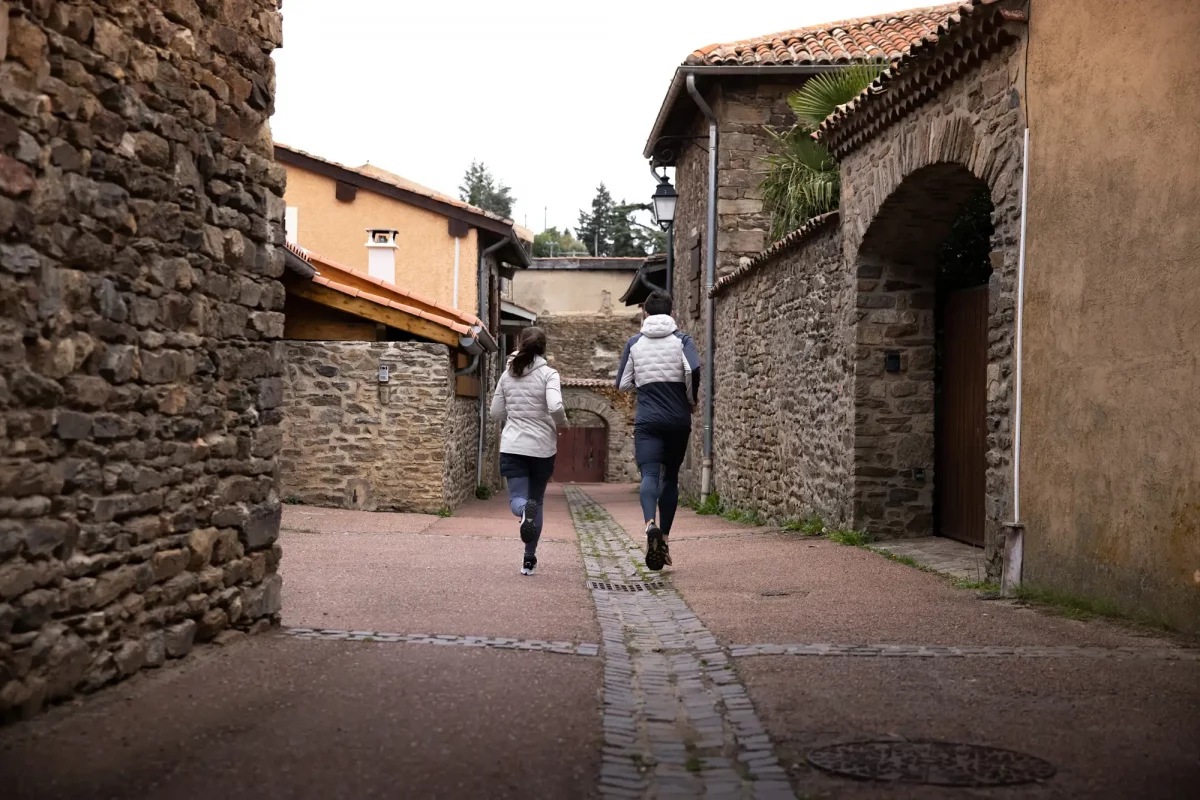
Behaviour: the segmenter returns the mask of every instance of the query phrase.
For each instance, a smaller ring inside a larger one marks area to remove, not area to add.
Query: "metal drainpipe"
[[[706,323],[706,356],[704,364],[703,458],[701,485],[701,502],[705,501],[711,492],[712,484],[713,449],[713,408],[715,337],[715,299],[711,294],[715,281],[715,271],[717,228],[717,191],[719,134],[717,117],[696,87],[694,74],[687,74],[687,90],[709,123],[709,155],[706,275],[707,312]]]
[[[487,415],[487,360],[481,358],[479,372],[480,389],[479,396],[479,428],[477,458],[477,487],[482,485],[484,452],[485,448]],[[509,241],[507,237],[479,252],[477,270],[479,319],[483,321],[487,319],[487,290],[486,257],[506,245]]]

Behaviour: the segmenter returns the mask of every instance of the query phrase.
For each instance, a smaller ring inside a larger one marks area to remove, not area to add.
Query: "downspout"
[[[460,237],[454,236],[454,257],[453,280],[453,300],[452,304],[455,309],[458,309],[459,293],[460,255]]]
[[[479,373],[480,388],[479,393],[479,431],[478,436],[476,482],[477,487],[482,485],[483,469],[483,461],[485,446],[488,401],[487,400],[487,376],[486,361],[481,361]],[[487,290],[486,257],[500,249],[508,243],[508,239],[504,238],[482,251],[478,251],[477,279],[478,287],[478,316],[481,321],[487,319]]]
[[[707,312],[706,321],[706,352],[704,364],[703,459],[701,483],[701,502],[706,501],[712,489],[713,443],[713,407],[715,336],[715,298],[712,293],[715,281],[715,271],[717,227],[717,191],[719,134],[717,117],[696,87],[694,74],[689,73],[686,80],[687,90],[709,123],[709,156],[706,273]]]
[[[468,364],[460,369],[456,369],[454,373],[455,377],[462,377],[474,372],[480,362],[482,351],[476,353]]]
[[[1023,526],[1020,510],[1020,473],[1022,406],[1022,360],[1024,281],[1025,276],[1028,184],[1029,180],[1028,169],[1030,136],[1028,126],[1024,132],[1022,169],[1021,218],[1019,245],[1015,345],[1015,412],[1013,442],[1013,520],[1006,524],[1005,548],[1001,581],[1003,594],[1011,597],[1020,584],[1023,558]]]

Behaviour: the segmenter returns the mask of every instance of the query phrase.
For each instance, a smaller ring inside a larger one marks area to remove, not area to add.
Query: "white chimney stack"
[[[368,239],[366,245],[368,249],[368,275],[391,283],[395,283],[396,275],[395,252],[397,248],[396,239],[398,231],[391,229],[367,229]]]

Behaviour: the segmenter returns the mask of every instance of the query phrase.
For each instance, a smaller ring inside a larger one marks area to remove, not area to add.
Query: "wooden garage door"
[[[984,541],[986,474],[986,381],[988,342],[988,286],[981,286],[948,294],[944,310],[942,380],[938,435],[938,460],[936,471],[938,490],[938,534],[982,547]]]
[[[558,431],[558,451],[552,480],[559,483],[574,482],[582,483],[603,482],[605,478],[607,447],[607,429],[603,427],[572,427]]]

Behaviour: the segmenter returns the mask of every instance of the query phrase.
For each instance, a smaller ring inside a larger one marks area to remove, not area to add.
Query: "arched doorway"
[[[1012,310],[1004,308],[992,286],[1006,276],[994,274],[993,266],[1006,263],[1001,249],[1010,245],[994,235],[992,220],[994,210],[988,185],[958,163],[935,163],[909,173],[879,207],[858,248],[856,418],[855,423],[856,515],[861,525],[887,536],[942,535],[982,547],[999,522],[999,504],[989,501],[989,465],[1000,461],[988,453],[1002,443],[994,435],[1008,427],[1006,408],[988,406],[991,374],[1007,366]]]

